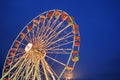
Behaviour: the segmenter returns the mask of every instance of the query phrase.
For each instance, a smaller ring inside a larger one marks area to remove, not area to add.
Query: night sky
[[[74,76],[75,80],[120,80],[120,1],[118,0],[0,0],[0,78],[2,74],[3,63],[4,65],[5,58],[10,47],[12,43],[18,34],[25,25],[32,19],[39,14],[45,11],[47,11],[53,9],[58,9],[66,11],[69,15],[74,16],[76,22],[79,26],[81,38],[80,57],[80,61],[77,63]]]

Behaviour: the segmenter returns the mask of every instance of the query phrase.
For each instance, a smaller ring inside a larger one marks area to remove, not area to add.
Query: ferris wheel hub
[[[30,51],[33,45],[32,43],[28,43],[25,48],[25,50],[26,52]]]

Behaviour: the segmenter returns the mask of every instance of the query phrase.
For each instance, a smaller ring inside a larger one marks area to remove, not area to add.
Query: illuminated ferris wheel
[[[79,54],[80,42],[80,36],[78,26],[74,20],[74,18],[70,16],[65,12],[61,10],[52,10],[42,13],[33,19],[23,28],[14,41],[9,51],[5,61],[3,69],[2,76],[1,80],[59,80],[64,79],[68,80],[74,77],[73,75],[73,71],[76,63],[79,59],[78,54]]]

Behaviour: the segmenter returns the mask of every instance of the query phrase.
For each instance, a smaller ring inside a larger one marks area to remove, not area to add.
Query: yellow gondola
[[[75,36],[75,40],[79,41],[80,40],[80,36]]]
[[[40,21],[43,22],[44,22],[44,21],[46,17],[47,16],[41,15],[40,17]]]
[[[26,34],[22,32],[20,34],[21,39],[24,39],[26,36]]]
[[[38,26],[39,22],[40,21],[36,19],[34,20],[33,21],[33,26],[36,27]]]
[[[68,70],[73,71],[73,67],[67,66],[66,65],[66,70]]]
[[[73,23],[74,18],[73,17],[69,17],[68,19],[68,23],[69,25],[73,25],[74,21]]]
[[[60,14],[60,11],[57,11],[56,9],[55,13],[55,17],[58,18]]]
[[[79,32],[77,28],[76,30],[72,30],[73,35],[74,34],[78,34]]]
[[[17,48],[20,44],[20,43],[17,39],[15,42],[15,47]]]

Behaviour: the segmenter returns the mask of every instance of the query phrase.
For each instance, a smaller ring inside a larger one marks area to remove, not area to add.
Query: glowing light
[[[28,43],[25,48],[25,51],[28,52],[32,47],[32,43]]]
[[[73,78],[73,73],[70,71],[66,71],[65,73],[65,77],[66,79],[70,79]]]

